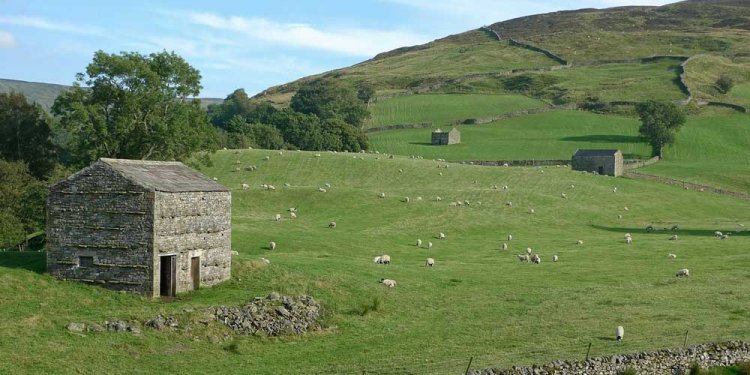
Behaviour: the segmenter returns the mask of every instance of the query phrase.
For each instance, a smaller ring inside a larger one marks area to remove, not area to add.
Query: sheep
[[[399,173],[403,173],[403,169],[399,169]]]
[[[616,329],[616,341],[619,343],[623,340],[624,336],[624,329],[622,326],[618,326]]]
[[[331,221],[328,225],[328,228],[333,229],[335,229],[337,225],[335,221]]]
[[[678,235],[674,234],[676,235],[672,235],[669,239],[670,240],[678,240]]]
[[[375,258],[376,260],[375,264],[376,263],[381,264],[390,264],[391,260],[391,258],[389,255],[385,255],[385,254]]]
[[[442,201],[442,198],[440,196],[436,196],[435,199],[435,200],[439,202],[440,201]]]
[[[541,260],[541,259],[538,254],[534,254],[531,261],[535,264],[540,264]]]
[[[533,251],[532,250],[530,247],[527,247],[526,251],[528,255],[532,254]]]
[[[723,234],[721,237],[720,235],[720,239],[724,240],[729,238],[729,233],[725,233],[727,234]]]
[[[719,231],[716,231],[714,232],[715,236],[720,237],[724,236],[723,235],[723,233]]]
[[[524,262],[529,262],[529,256],[526,254],[520,254],[517,256],[519,260],[519,261]]]
[[[632,237],[626,237],[625,240],[627,244],[632,244]]]
[[[617,217],[618,219],[622,219],[623,216],[620,214],[618,214]]]
[[[437,237],[442,240],[442,239],[446,239],[446,237],[444,233],[442,232],[440,232]]]
[[[494,184],[496,185],[492,185],[491,188],[497,190],[498,189],[498,185]]]
[[[427,258],[425,263],[425,267],[433,267],[435,262],[436,261],[432,258]]]
[[[509,190],[509,186],[507,185],[503,185],[503,190]]]
[[[535,212],[536,211],[532,208],[530,208],[529,212],[530,214],[534,214]]]
[[[501,249],[503,250],[507,250],[508,246],[507,243],[502,243],[501,245]]]
[[[241,170],[241,168],[239,167],[235,167],[234,172],[240,172]]]
[[[379,198],[385,198],[385,194],[386,193],[382,192],[379,194]]]
[[[567,199],[568,198],[566,194],[565,193],[561,193],[561,197],[564,199]]]
[[[571,184],[570,187],[572,189],[576,188],[575,187],[575,185]]]
[[[646,229],[647,232],[650,232],[655,230],[654,226],[650,224],[650,225],[647,226]]]
[[[375,258],[374,256],[373,263],[380,264],[381,262],[382,256],[376,256]]]
[[[326,189],[321,187],[321,188],[318,189],[319,192],[326,193],[327,191]]]
[[[264,160],[270,160],[270,156],[266,156],[265,155]]]
[[[443,173],[441,172],[438,173],[440,174],[438,175],[443,176]]]
[[[271,250],[275,250],[277,246],[277,245],[274,241],[270,241],[272,242],[269,242],[269,249]]]
[[[428,242],[427,247],[428,250],[432,248],[433,247],[433,243],[432,242]]]
[[[262,257],[259,259],[265,264],[270,264],[270,260],[266,259],[268,258]]]
[[[470,202],[468,200],[464,200],[464,205],[469,206],[470,206]]]
[[[678,277],[689,277],[689,270],[685,268],[679,270],[678,271],[675,276]]]
[[[613,187],[613,192],[616,193],[617,191],[617,187]]]
[[[296,213],[294,212],[290,212],[290,219],[296,219],[297,217]]]
[[[237,160],[236,159],[235,164],[241,164],[241,161],[239,160]]]
[[[249,189],[249,185],[245,183],[242,183],[241,188],[242,186],[242,190],[247,190]]]
[[[507,201],[505,204],[506,206],[511,207],[513,206],[511,205],[513,205],[511,201]]]
[[[330,183],[326,183],[323,185],[327,188],[331,188],[331,184]]]
[[[510,241],[511,241],[513,237],[512,234],[510,234],[507,236],[507,240]]]
[[[629,211],[629,209],[626,205],[623,209],[625,211]]]
[[[409,197],[405,197],[402,201],[402,202],[407,203],[411,202],[410,201],[410,198]]]
[[[316,153],[315,155],[314,153],[314,157],[318,157],[317,158],[321,157],[321,154],[320,153]]]
[[[671,228],[671,231],[675,231],[679,230],[679,226],[678,224],[674,224]]]
[[[296,214],[297,210],[295,207],[291,207],[287,210],[290,212],[295,212]]]
[[[668,257],[672,259],[676,259],[677,255],[672,253],[670,253],[669,252]]]
[[[417,239],[416,242],[416,247],[421,247],[422,243],[422,240],[421,239]]]
[[[217,177],[213,177],[212,180],[214,181],[218,181],[218,178]]]
[[[447,205],[450,207],[457,207],[458,205],[458,203],[456,202],[451,202]]]
[[[274,219],[274,220],[278,222],[279,221],[281,221],[281,214],[275,214]]]
[[[380,280],[380,284],[381,283],[385,286],[390,288],[394,288],[396,286],[396,282],[394,280],[390,279],[384,279],[384,278]]]
[[[553,255],[552,260],[554,261],[552,262],[557,262],[559,258],[558,259],[558,255]]]
[[[231,250],[231,256],[238,256],[239,254],[239,252],[234,250]]]
[[[276,190],[275,186],[271,185],[267,185],[267,190],[274,191]]]
[[[584,244],[583,240],[579,240],[581,239],[577,240],[576,244],[578,245],[582,245]]]

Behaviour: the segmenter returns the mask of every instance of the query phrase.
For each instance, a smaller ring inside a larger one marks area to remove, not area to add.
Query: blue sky
[[[126,1],[32,1],[0,0],[0,78],[63,84],[71,84],[77,72],[82,72],[98,49],[111,53],[134,51],[146,54],[163,50],[175,51],[202,73],[203,97],[224,97],[237,88],[243,88],[251,95],[271,86],[284,83],[305,76],[347,66],[368,59],[378,53],[403,46],[425,43],[444,36],[477,28],[483,25],[531,14],[592,7],[599,8],[626,5],[663,5],[673,0],[586,0],[578,1],[532,0],[499,1],[483,0],[384,0],[361,1],[347,0],[289,1],[285,0],[267,1],[148,1],[134,0]]]

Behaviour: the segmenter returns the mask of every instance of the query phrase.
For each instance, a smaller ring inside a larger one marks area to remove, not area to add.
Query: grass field
[[[384,152],[405,155],[416,155],[434,159],[439,158],[450,160],[548,159],[569,159],[577,148],[617,148],[622,150],[626,157],[650,157],[650,147],[638,137],[638,120],[625,117],[597,115],[581,111],[557,111],[500,120],[489,124],[457,126],[461,133],[461,144],[446,146],[434,146],[430,144],[430,129],[410,129],[387,131],[369,134],[372,149]]]
[[[657,174],[697,183],[750,193],[750,115],[732,113],[707,117],[691,117],[678,134],[675,145],[666,149],[665,160],[653,165],[639,170],[645,173]]]
[[[374,127],[395,124],[404,124],[428,122],[432,122],[434,126],[447,126],[453,121],[476,117],[497,115],[532,108],[540,108],[548,106],[544,102],[519,95],[479,95],[475,94],[457,95],[447,95],[434,94],[430,95],[420,95],[400,96],[376,103],[371,108],[372,116],[366,127]]]
[[[380,155],[324,154],[318,158],[307,152],[231,151],[217,152],[214,166],[203,171],[233,189],[233,248],[241,254],[234,259],[232,280],[218,287],[183,295],[169,303],[53,279],[44,273],[43,253],[0,253],[0,343],[0,373],[254,373],[368,373],[455,374],[465,370],[469,357],[475,356],[472,367],[505,366],[584,357],[588,343],[592,343],[591,356],[682,345],[684,331],[690,330],[690,343],[747,338],[750,313],[749,231],[722,242],[712,235],[715,230],[730,231],[748,220],[749,202],[644,181],[597,176],[558,168],[499,168],[458,165],[438,170],[438,162]],[[145,320],[159,313],[176,314],[183,321],[206,305],[238,304],[273,291],[289,294],[311,294],[327,308],[326,330],[319,333],[284,338],[236,337],[233,341],[213,344],[206,340],[206,330],[220,335],[221,327],[191,324],[191,333],[146,331],[141,335],[107,333],[74,335],[62,328],[71,321],[90,323],[116,318]],[[541,265],[519,263],[515,256],[530,246],[544,258]],[[660,228],[679,223],[680,241],[669,241],[670,231],[645,232],[644,227],[652,223]],[[299,218],[274,222],[272,216],[290,207],[298,207]],[[626,326],[627,339],[619,346],[612,338],[615,325]],[[260,166],[256,172],[233,173],[235,161]],[[372,256],[389,253],[394,262],[387,266],[372,264]],[[397,288],[387,289],[376,282],[383,276],[397,280]],[[363,316],[355,312],[380,299],[380,308]],[[676,279],[673,274],[682,267],[691,269],[691,279]],[[431,251],[413,246],[417,238],[436,244]],[[470,207],[450,208],[448,201],[470,200]],[[498,250],[508,233],[514,236],[507,251]],[[261,182],[280,186],[275,193],[259,189]],[[434,269],[421,267],[427,256],[437,259]],[[627,246],[621,238],[625,232],[633,233],[634,245]],[[271,239],[279,244],[274,253],[264,248]],[[324,182],[333,185],[326,194],[316,191]],[[491,184],[508,184],[508,191],[490,189]],[[267,267],[256,261],[261,255],[272,261]],[[330,220],[338,221],[338,229],[327,229]],[[549,261],[553,253],[561,256],[558,264]],[[249,190],[238,189],[243,181],[253,187]],[[444,231],[447,240],[431,238]],[[667,253],[677,253],[677,260],[669,260]]]
[[[746,106],[750,105],[750,98],[746,93],[745,85],[750,81],[750,65],[746,59],[737,59],[733,60],[725,57],[706,55],[695,56],[686,66],[687,82],[693,92],[694,97],[698,100],[730,102]],[[721,75],[725,75],[731,78],[736,86],[727,94],[721,93],[716,85],[716,81]]]

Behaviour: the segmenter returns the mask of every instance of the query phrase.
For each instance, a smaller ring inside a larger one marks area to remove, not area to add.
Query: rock
[[[106,329],[102,326],[98,324],[94,323],[87,325],[87,331],[90,332],[104,332],[105,330]]]
[[[281,299],[279,293],[276,292],[272,292],[268,294],[267,299],[273,301]]]
[[[65,327],[68,331],[78,333],[83,333],[86,328],[86,324],[82,323],[71,322]]]

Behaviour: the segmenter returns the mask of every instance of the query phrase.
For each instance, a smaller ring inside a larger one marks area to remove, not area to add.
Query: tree
[[[49,176],[56,164],[55,148],[51,140],[51,132],[52,120],[38,104],[29,103],[24,95],[19,93],[2,93],[0,97],[0,158],[11,161],[20,161],[26,164],[32,175],[38,179],[43,179]]]
[[[0,248],[4,248],[18,244],[23,241],[25,235],[43,229],[46,214],[45,205],[47,190],[44,182],[36,180],[29,172],[25,164],[19,161],[11,162],[0,159]]]
[[[640,134],[648,140],[652,147],[654,156],[663,157],[663,149],[665,145],[669,145],[674,143],[677,131],[685,124],[686,117],[682,110],[672,103],[664,103],[652,101],[647,101],[638,105],[636,109],[642,123],[639,129]]]
[[[292,98],[290,106],[294,111],[307,114],[314,114],[323,120],[338,118],[355,127],[360,127],[364,121],[370,114],[365,104],[358,96],[357,92],[351,87],[333,80],[319,79],[303,85]]]
[[[254,108],[250,101],[250,100],[244,89],[237,89],[234,92],[227,96],[221,104],[213,104],[208,106],[207,111],[211,121],[216,127],[224,128],[228,121],[235,116],[240,116],[247,118],[248,115]]]
[[[733,80],[729,75],[725,74],[721,74],[719,78],[717,79],[716,84],[716,85],[718,89],[722,94],[726,94],[732,89],[734,85],[734,81]]]
[[[216,135],[198,101],[190,98],[199,95],[200,89],[200,73],[179,56],[165,51],[148,55],[131,52],[123,52],[118,55],[97,51],[84,73],[78,73],[72,89],[63,93],[56,99],[52,109],[53,113],[60,116],[60,125],[71,133],[73,161],[79,165],[86,165],[100,157],[167,160],[184,159],[194,151],[218,148]]]

